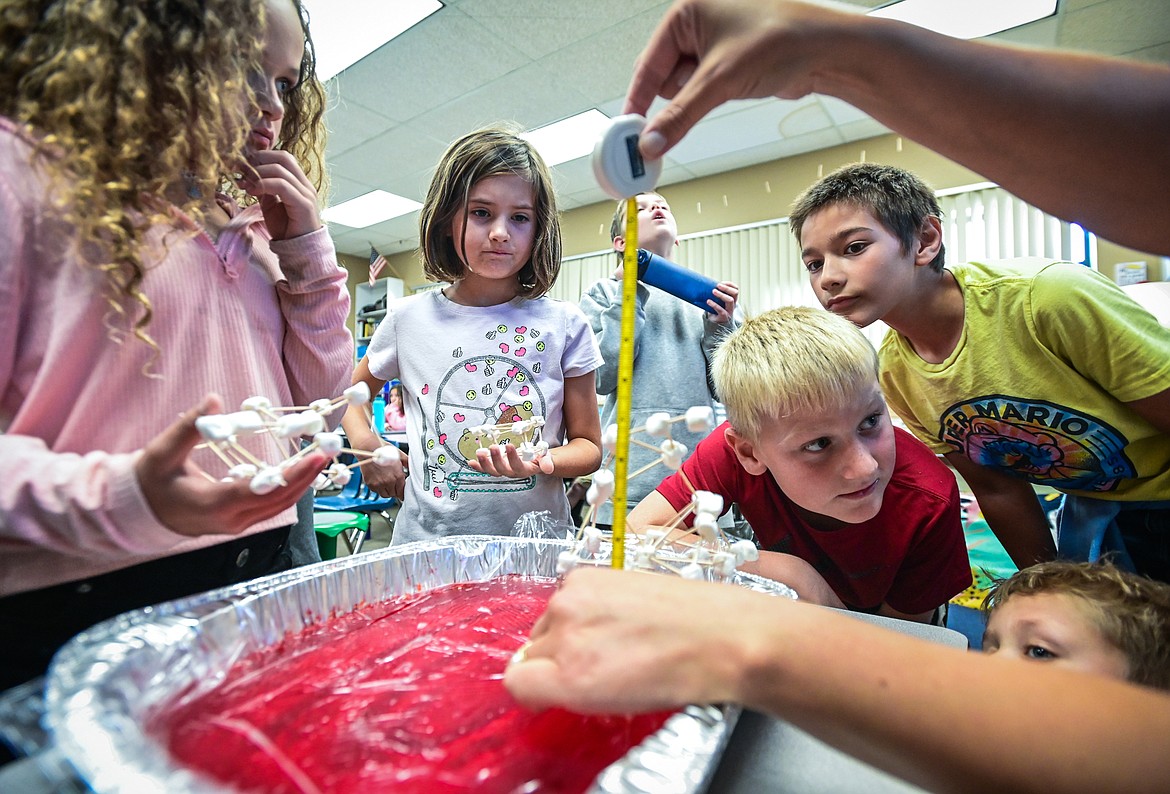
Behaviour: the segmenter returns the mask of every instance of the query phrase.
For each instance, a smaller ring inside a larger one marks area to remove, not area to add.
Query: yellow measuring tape
[[[618,369],[616,412],[617,438],[615,451],[612,538],[612,567],[618,569],[624,568],[625,546],[625,531],[627,508],[627,482],[629,466],[629,443],[631,419],[631,394],[633,374],[635,316],[638,275],[637,246],[637,196],[627,198],[623,270],[621,329]]]

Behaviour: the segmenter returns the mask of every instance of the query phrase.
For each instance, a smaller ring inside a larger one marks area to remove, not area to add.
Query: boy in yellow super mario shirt
[[[988,523],[1020,568],[1056,555],[1051,535],[1030,482],[1048,485],[1067,494],[1059,532],[1061,557],[1092,560],[1108,549],[1123,551],[1119,561],[1158,579],[1170,577],[1170,332],[1108,279],[1083,266],[1035,258],[964,264],[944,269],[940,211],[932,190],[910,172],[879,164],[853,164],[826,176],[798,198],[789,219],[821,305],[863,327],[880,319],[893,329],[881,346],[882,384],[890,405],[914,433],[955,467],[975,492]]]

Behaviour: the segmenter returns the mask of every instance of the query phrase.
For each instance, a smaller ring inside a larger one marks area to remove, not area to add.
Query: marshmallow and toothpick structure
[[[199,447],[210,449],[228,468],[227,480],[248,480],[253,493],[263,494],[286,485],[282,471],[306,455],[318,450],[333,458],[342,453],[350,453],[359,459],[350,465],[335,461],[314,481],[314,489],[321,490],[329,486],[342,487],[350,481],[352,469],[369,464],[385,466],[398,459],[398,449],[389,444],[371,452],[344,446],[343,435],[327,430],[327,419],[335,410],[352,405],[367,405],[370,401],[370,392],[366,383],[358,383],[345,390],[342,396],[332,399],[319,399],[306,406],[273,406],[268,398],[261,396],[249,397],[235,413],[205,415],[196,419],[196,427],[206,441]],[[521,439],[518,447],[522,460],[537,460],[542,469],[551,469],[551,460],[547,457],[548,445],[541,437],[544,417],[535,416],[526,420],[505,424],[481,426],[473,429],[480,442],[500,443],[504,439]],[[259,459],[240,442],[240,436],[267,434],[288,444],[289,455],[274,464]],[[299,439],[311,436],[311,443],[299,449]],[[214,477],[204,472],[204,476],[214,481]]]
[[[630,479],[660,465],[680,473],[692,493],[692,500],[663,526],[644,527],[635,531],[634,566],[637,570],[672,573],[690,579],[724,580],[732,576],[740,563],[758,559],[758,550],[750,540],[729,540],[718,525],[718,518],[723,512],[724,503],[721,495],[695,489],[680,469],[688,447],[671,439],[671,425],[685,421],[688,430],[694,433],[708,433],[714,428],[714,414],[710,406],[693,406],[683,415],[672,417],[663,412],[649,415],[644,426],[631,429],[630,434],[644,433],[663,440],[656,446],[631,437],[629,443],[658,452],[658,459],[630,474]],[[577,534],[575,548],[561,553],[558,559],[558,570],[564,572],[579,565],[609,565],[614,563],[602,551],[603,535],[595,523],[597,508],[613,495],[617,476],[605,466],[615,457],[617,444],[617,425],[609,425],[603,435],[603,444],[608,454],[606,464],[595,473],[585,498],[590,508]],[[687,527],[685,522],[693,514],[693,527]],[[611,554],[616,555],[619,547],[614,543]]]
[[[332,484],[342,486],[350,480],[350,467],[370,463],[385,465],[397,458],[397,448],[390,446],[371,452],[344,447],[342,434],[327,431],[326,419],[336,410],[351,405],[364,405],[370,402],[369,388],[364,382],[349,387],[339,398],[317,400],[306,406],[273,406],[267,397],[254,396],[244,400],[237,412],[205,415],[196,419],[196,427],[205,440],[199,447],[210,449],[228,468],[227,480],[248,480],[253,493],[264,494],[287,484],[282,474],[285,469],[309,453],[319,450],[332,458],[345,451],[365,459],[349,466],[335,461],[313,484],[318,490]],[[240,436],[268,434],[287,445],[290,454],[275,463],[261,460],[240,443]],[[301,449],[297,448],[302,437],[312,437],[312,442]],[[204,471],[204,476],[211,480],[216,479]]]

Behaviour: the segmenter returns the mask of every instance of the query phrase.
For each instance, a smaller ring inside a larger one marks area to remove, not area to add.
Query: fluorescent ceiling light
[[[380,190],[376,190],[326,209],[322,214],[324,220],[353,228],[364,228],[379,222],[401,216],[420,209],[422,205],[416,201]]]
[[[591,154],[596,143],[610,124],[611,119],[597,109],[592,109],[551,124],[524,133],[520,136],[528,140],[550,167]]]
[[[966,39],[982,37],[1003,31],[1053,15],[1056,11],[1057,0],[903,0],[871,11],[870,15],[900,20],[952,37]]]
[[[317,73],[320,80],[328,80],[444,6],[440,0],[301,0],[309,12],[310,28],[317,58]]]

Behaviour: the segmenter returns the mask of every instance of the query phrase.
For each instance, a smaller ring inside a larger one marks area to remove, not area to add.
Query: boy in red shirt
[[[629,516],[633,527],[667,523],[691,498],[691,487],[720,494],[727,503],[735,502],[755,531],[764,553],[752,571],[790,584],[805,601],[927,623],[938,620],[946,601],[972,583],[962,528],[955,476],[925,446],[903,430],[894,428],[878,383],[876,351],[849,321],[820,310],[787,306],[749,320],[717,349],[712,374],[730,420],[701,442],[679,472],[667,478]]]

